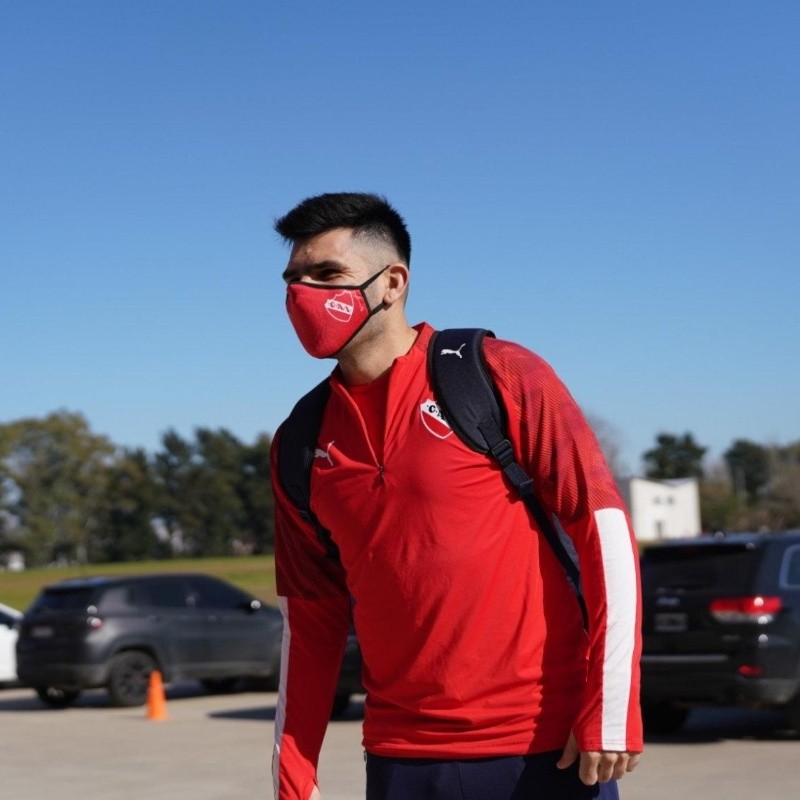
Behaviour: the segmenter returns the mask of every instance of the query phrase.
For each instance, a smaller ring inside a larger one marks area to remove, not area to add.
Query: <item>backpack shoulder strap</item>
[[[289,416],[280,427],[280,438],[277,463],[280,485],[303,519],[314,527],[318,538],[325,547],[328,557],[339,561],[339,552],[328,531],[319,522],[311,509],[310,494],[311,470],[324,413],[330,394],[330,384],[327,378],[298,401]]]
[[[513,447],[507,437],[507,419],[505,410],[483,356],[483,341],[486,336],[494,336],[493,332],[482,329],[448,329],[434,333],[429,344],[428,361],[435,398],[446,420],[458,437],[471,449],[489,456],[496,461],[536,521],[540,530],[564,569],[578,599],[585,627],[588,623],[588,615],[580,586],[580,574],[576,564],[558,533],[553,522],[541,504],[533,488],[533,481],[514,456]]]
[[[482,346],[485,336],[495,336],[491,331],[477,329],[448,329],[435,332],[430,341],[428,353],[428,363],[436,399],[447,421],[461,440],[471,449],[488,455],[490,448],[480,428],[489,420],[495,420],[502,431],[506,428],[505,412],[495,392],[495,388],[482,355]]]

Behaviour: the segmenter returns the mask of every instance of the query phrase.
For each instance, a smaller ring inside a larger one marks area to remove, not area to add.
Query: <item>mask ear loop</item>
[[[358,289],[361,293],[366,308],[369,309],[369,314],[367,318],[359,329],[363,326],[376,311],[388,308],[385,302],[383,301],[373,309],[370,309],[369,301],[366,295],[366,288],[371,284],[391,266],[391,264],[387,264],[383,269],[376,273],[358,287]]]
[[[368,287],[372,283],[389,268],[392,264],[387,264],[386,266],[369,278],[363,283],[359,287],[362,291]]]

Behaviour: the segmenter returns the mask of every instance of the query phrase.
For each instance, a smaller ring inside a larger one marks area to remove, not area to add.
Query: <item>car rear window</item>
[[[782,570],[782,584],[788,588],[800,588],[800,545],[795,545],[787,550],[784,556],[784,564]]]
[[[132,586],[128,585],[120,585],[107,588],[102,594],[98,602],[99,609],[103,614],[126,612],[137,607],[136,597]]]
[[[656,592],[660,589],[667,590],[711,590],[733,595],[748,591],[756,568],[762,556],[762,551],[749,544],[704,545],[699,544],[685,547],[653,548],[644,552],[642,559],[642,580],[645,591]]]
[[[94,591],[92,588],[80,588],[58,589],[53,588],[43,591],[35,601],[30,610],[33,613],[45,611],[65,611],[84,610],[91,604]]]

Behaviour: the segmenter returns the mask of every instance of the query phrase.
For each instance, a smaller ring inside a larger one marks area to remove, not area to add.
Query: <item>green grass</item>
[[[21,610],[26,609],[42,587],[68,578],[136,574],[155,572],[200,572],[225,579],[266,602],[275,605],[276,599],[274,559],[273,555],[240,557],[166,560],[111,564],[30,569],[19,572],[0,572],[0,602]]]

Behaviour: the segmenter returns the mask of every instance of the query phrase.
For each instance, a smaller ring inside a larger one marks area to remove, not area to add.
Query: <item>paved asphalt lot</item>
[[[0,797],[18,800],[220,800],[247,800],[272,797],[269,769],[275,694],[247,693],[218,696],[205,696],[194,683],[167,687],[169,721],[146,721],[144,709],[109,709],[104,692],[85,693],[74,707],[59,712],[43,708],[30,690],[15,688],[0,690]],[[649,741],[641,766],[622,782],[623,800],[789,800],[800,796],[800,741],[783,728],[780,716],[770,712],[716,711],[694,712],[682,736]],[[353,701],[345,719],[331,724],[323,750],[320,773],[324,800],[356,800],[363,797],[363,763],[359,742],[363,704]]]

